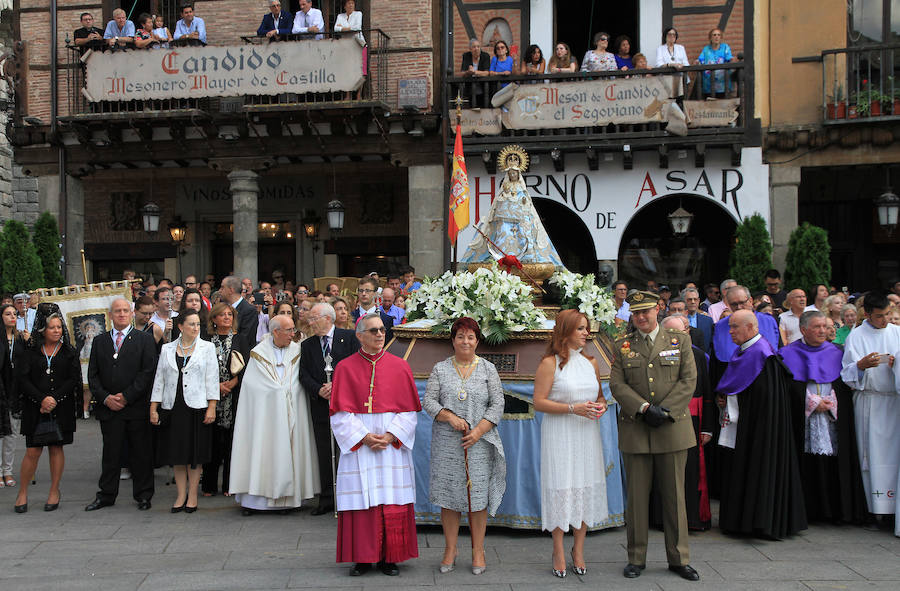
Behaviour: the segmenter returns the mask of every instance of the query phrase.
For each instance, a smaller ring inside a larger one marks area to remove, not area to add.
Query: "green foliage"
[[[814,287],[818,284],[830,285],[831,277],[830,247],[827,231],[820,227],[805,222],[792,232],[789,240],[784,277],[786,289],[803,289],[808,293],[814,293]]]
[[[751,217],[747,218],[737,226],[734,234],[735,242],[729,257],[729,275],[737,281],[739,285],[746,286],[752,292],[764,289],[764,278],[765,272],[772,267],[772,248],[770,236],[764,219],[759,214],[755,214]]]
[[[59,268],[61,256],[59,245],[60,239],[58,224],[54,216],[49,212],[43,212],[34,224],[32,239],[35,249],[41,260],[44,280],[44,287],[59,287],[64,285],[64,280]]]
[[[5,223],[0,241],[0,290],[7,293],[16,293],[43,287],[43,275],[41,261],[37,254],[34,246],[30,241],[26,226],[21,222],[10,220]]]

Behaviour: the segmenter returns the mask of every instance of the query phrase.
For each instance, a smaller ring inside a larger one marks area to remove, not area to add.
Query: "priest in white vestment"
[[[246,515],[255,510],[284,510],[300,507],[305,499],[310,499],[320,492],[320,481],[307,396],[303,393],[299,380],[300,345],[292,340],[295,327],[290,316],[279,315],[269,321],[270,334],[252,350],[244,375],[242,389],[235,419],[231,465],[230,490]]]
[[[866,295],[864,302],[866,320],[849,334],[845,342],[841,378],[854,392],[853,398],[860,465],[869,512],[878,515],[888,515],[896,512],[898,478],[900,471],[900,401],[894,360],[900,349],[900,327],[888,322],[889,302],[883,294],[874,292]]]
[[[418,556],[414,506],[416,494],[412,451],[420,402],[410,367],[406,362],[384,350],[385,328],[378,312],[362,316],[355,329],[362,349],[342,360],[335,370],[330,402],[331,425],[341,452],[335,489],[336,507],[339,513],[337,540],[337,562],[354,562],[349,575],[358,576],[370,569],[373,562],[385,575],[394,576],[400,573],[396,563]]]

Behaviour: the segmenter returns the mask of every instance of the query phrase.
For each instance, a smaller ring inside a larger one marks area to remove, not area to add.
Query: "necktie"
[[[123,334],[121,331],[117,331],[116,340],[116,352],[119,352],[118,351],[121,346],[123,339]]]
[[[331,348],[329,338],[327,335],[322,337],[322,343],[323,357],[326,357],[330,355]]]

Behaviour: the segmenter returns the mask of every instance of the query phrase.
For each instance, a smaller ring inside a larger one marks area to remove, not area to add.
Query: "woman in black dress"
[[[2,318],[4,339],[0,343],[0,381],[2,385],[0,392],[0,476],[0,488],[15,487],[17,483],[13,475],[13,467],[19,434],[21,413],[15,369],[25,347],[25,341],[16,327],[17,312],[13,304],[0,305],[0,318]]]
[[[173,465],[177,490],[177,499],[172,508],[173,513],[183,511],[190,513],[196,511],[199,484],[203,464],[210,462],[212,455],[212,424],[216,418],[216,407],[219,396],[219,369],[214,345],[199,338],[201,325],[198,311],[187,310],[175,319],[181,333],[178,339],[164,345],[158,362],[151,398],[150,423],[161,426],[157,456],[158,465]]]
[[[48,444],[50,460],[51,484],[44,510],[52,511],[58,508],[60,497],[59,486],[65,462],[63,446],[73,442],[73,435],[76,428],[76,409],[82,393],[82,373],[78,355],[70,344],[60,311],[56,304],[42,303],[38,307],[29,343],[16,370],[22,403],[21,433],[26,435],[26,453],[21,466],[19,491],[15,503],[15,512],[22,513],[27,512],[27,489],[33,478],[42,452],[43,445],[34,441],[35,430],[43,421],[56,420],[62,437],[55,443]]]
[[[218,489],[219,466],[222,465],[222,492],[228,496],[232,444],[234,421],[243,371],[249,358],[251,348],[245,337],[237,333],[237,323],[234,310],[229,304],[220,302],[212,307],[208,327],[211,341],[215,348],[218,363],[220,400],[216,407],[216,420],[213,426],[212,460],[203,466],[202,490],[204,496],[214,496]]]

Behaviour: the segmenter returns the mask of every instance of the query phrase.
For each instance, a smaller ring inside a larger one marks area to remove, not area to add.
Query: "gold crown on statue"
[[[497,161],[503,171],[514,168],[523,173],[527,170],[529,163],[529,157],[523,146],[512,144],[514,145],[508,145],[501,149],[498,155]]]

